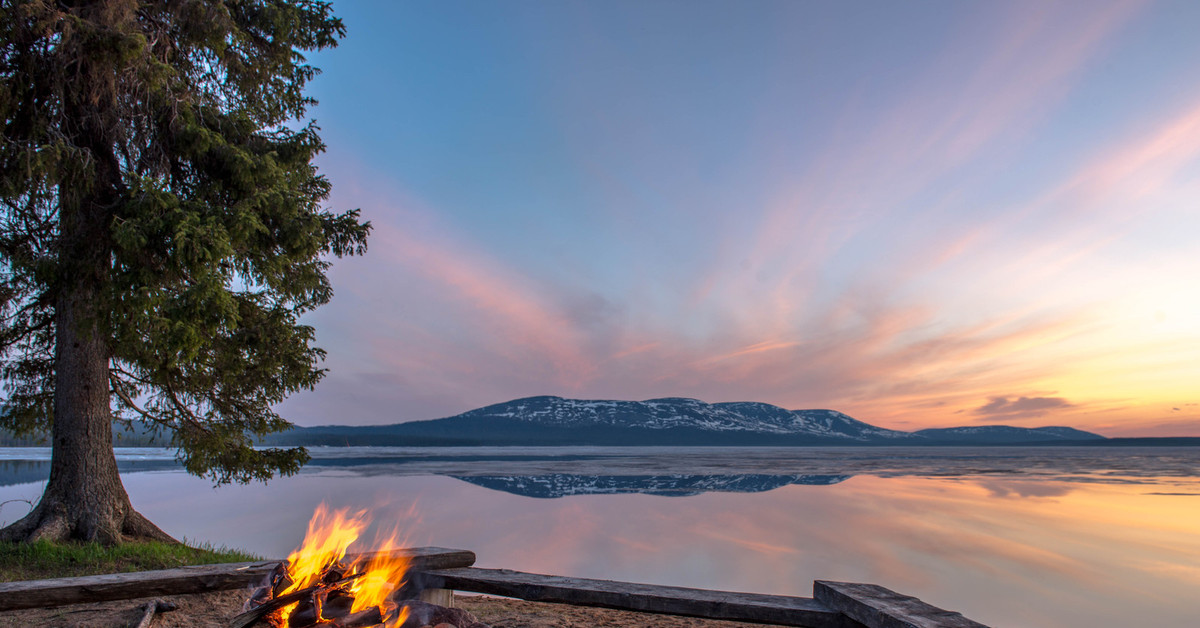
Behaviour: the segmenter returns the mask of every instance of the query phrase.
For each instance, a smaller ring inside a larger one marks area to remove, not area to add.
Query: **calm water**
[[[125,484],[137,508],[174,536],[243,548],[268,556],[283,556],[297,544],[317,503],[370,509],[377,524],[401,524],[412,544],[472,549],[479,555],[478,566],[687,586],[808,596],[814,579],[874,582],[1001,627],[1198,626],[1200,619],[1200,449],[999,448],[782,448],[778,449],[662,448],[443,449],[345,448],[314,451],[316,459],[298,476],[256,485],[219,488],[177,470],[168,451],[137,449],[119,450]],[[0,501],[37,498],[45,478],[48,450],[0,448]],[[0,522],[11,522],[26,512],[28,504],[13,502],[0,507]]]

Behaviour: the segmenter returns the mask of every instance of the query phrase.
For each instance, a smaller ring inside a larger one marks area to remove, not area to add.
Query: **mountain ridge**
[[[761,402],[732,402],[710,403],[691,398],[669,397],[639,401],[570,399],[556,396],[533,396],[492,404],[446,418],[375,426],[320,426],[296,429],[264,439],[264,444],[341,445],[618,445],[903,445],[1072,443],[1105,440],[1101,435],[1063,426],[1028,428],[1002,425],[937,428],[908,432],[877,427],[830,408],[791,410]]]

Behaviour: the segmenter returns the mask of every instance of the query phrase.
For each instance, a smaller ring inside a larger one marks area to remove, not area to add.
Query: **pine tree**
[[[345,30],[327,2],[306,0],[4,0],[0,13],[0,108],[4,124],[0,155],[0,374],[5,384],[0,426],[20,435],[48,429],[53,449],[50,476],[41,500],[29,515],[0,531],[0,540],[82,539],[113,543],[132,538],[170,538],[133,509],[118,475],[112,447],[112,422],[146,421],[169,438],[186,470],[221,483],[253,481],[296,472],[308,457],[303,448],[255,450],[254,437],[290,427],[271,407],[292,392],[313,387],[323,375],[312,329],[299,323],[299,315],[329,301],[333,293],[325,275],[332,257],[364,253],[370,224],[360,223],[357,210],[335,215],[321,207],[331,188],[311,162],[324,147],[314,124],[303,117],[313,101],[302,92],[317,70],[306,63],[304,52],[335,46]]]

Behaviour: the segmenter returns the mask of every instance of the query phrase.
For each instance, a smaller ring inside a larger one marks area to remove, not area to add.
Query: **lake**
[[[118,449],[123,479],[136,508],[176,538],[241,548],[270,557],[283,557],[299,543],[316,505],[370,509],[377,528],[399,524],[410,544],[470,549],[478,553],[478,566],[683,586],[809,596],[814,578],[876,583],[997,627],[1196,626],[1200,601],[1200,448],[560,448],[313,448],[314,460],[299,475],[262,484],[219,487],[179,471],[169,450]],[[48,469],[49,449],[0,447],[0,501],[38,498]],[[9,523],[26,513],[29,505],[18,501],[0,506],[0,522]]]

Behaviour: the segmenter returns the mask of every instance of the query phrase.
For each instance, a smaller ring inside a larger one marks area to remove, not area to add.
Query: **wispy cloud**
[[[1057,410],[1076,407],[1075,405],[1060,397],[1022,397],[1017,398],[999,397],[993,397],[985,404],[975,409],[972,413],[986,417],[978,420],[984,421],[999,419],[1038,417]]]

